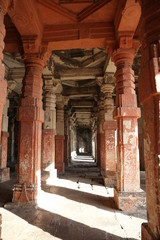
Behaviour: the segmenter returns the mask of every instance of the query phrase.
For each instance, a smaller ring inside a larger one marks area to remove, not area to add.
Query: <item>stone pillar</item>
[[[25,57],[24,61],[26,70],[25,72],[25,76],[23,80],[22,97],[20,105],[18,114],[19,128],[19,148],[18,171],[18,183],[14,185],[13,202],[20,202],[24,203],[28,202],[35,203],[37,202],[37,196],[40,189],[41,177],[41,147],[42,127],[42,123],[44,120],[44,112],[42,108],[42,74],[44,63],[40,57],[35,54],[33,54]]]
[[[141,202],[140,189],[140,177],[139,164],[138,141],[138,131],[137,120],[140,116],[140,110],[137,106],[137,100],[135,90],[134,77],[134,73],[132,69],[133,60],[136,53],[134,48],[128,48],[122,47],[113,52],[112,60],[113,60],[117,68],[116,75],[115,73],[116,81],[116,108],[114,113],[114,117],[117,121],[117,186],[114,192],[115,201],[118,207],[118,208],[132,211]],[[124,41],[128,42],[128,38]]]
[[[65,137],[64,142],[64,160],[65,166],[68,166],[69,156],[69,123],[68,112],[68,108],[65,112],[64,119],[64,133]]]
[[[105,121],[103,125],[103,129],[105,133],[105,167],[106,165],[104,176],[104,182],[105,186],[110,187],[114,187],[116,184],[116,171],[115,152],[115,135],[116,125],[116,121],[113,120],[114,102],[112,95],[113,91],[115,87],[114,84],[114,80],[113,76],[106,76],[105,75],[103,84],[101,86],[101,91],[103,92],[104,96],[104,113]]]
[[[97,138],[96,140],[97,134],[97,118],[95,112],[92,116],[91,121],[92,138],[92,156],[95,161],[97,160],[97,156],[96,154],[97,150],[96,152],[97,148],[96,150],[97,144]]]
[[[10,170],[11,169],[7,168],[7,154],[8,138],[9,134],[8,133],[8,118],[7,114],[8,114],[9,101],[7,98],[3,111],[2,125],[1,142],[1,148],[0,163],[0,182],[8,181],[10,178]]]
[[[3,57],[4,43],[4,39],[6,32],[4,24],[4,15],[6,14],[9,3],[9,1],[7,0],[0,0],[0,152],[1,150],[1,137],[2,123],[2,119],[3,109],[5,104],[7,93],[7,83],[4,79],[5,69],[3,62],[2,64]]]
[[[49,80],[45,79],[44,94],[44,105],[45,115],[43,127],[42,136],[42,167],[41,165],[42,173],[42,182],[53,182],[54,180],[57,176],[57,171],[55,168],[55,145],[56,125],[56,111],[55,107],[56,101],[56,96],[54,92],[54,88],[52,83],[52,79]]]
[[[106,167],[105,158],[105,146],[104,142],[105,138],[103,127],[104,121],[104,99],[101,97],[98,101],[98,124],[97,128],[98,132],[97,133],[97,155],[98,159],[97,159],[99,163],[102,175],[104,176]]]
[[[142,226],[142,240],[156,240],[160,239],[160,23],[160,8],[159,1],[154,0],[152,1],[147,0],[145,1],[141,1],[142,7],[142,17],[143,23],[141,37],[142,35],[141,60],[141,65],[140,74],[138,82],[140,103],[141,103],[143,108],[144,144],[145,174],[146,174],[146,197],[147,209],[148,223],[144,223]]]
[[[56,168],[59,174],[60,173],[64,173],[64,141],[64,104],[62,100],[61,102],[57,102],[57,106],[56,104],[57,109],[57,113],[56,118],[57,116],[56,123],[56,141],[56,149],[55,156]]]

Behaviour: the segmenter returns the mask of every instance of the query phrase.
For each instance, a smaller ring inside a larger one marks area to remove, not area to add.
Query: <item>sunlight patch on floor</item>
[[[49,233],[44,231],[40,228],[34,226],[30,224],[26,221],[14,214],[7,210],[3,208],[0,208],[0,212],[2,215],[2,239],[5,240],[12,240],[10,239],[17,240],[45,240],[43,239],[51,240],[55,239],[56,240],[60,240],[60,238],[55,237],[50,234]]]
[[[95,195],[93,199],[89,199],[89,203],[87,203],[87,198],[85,195],[84,197],[82,192],[79,196],[77,192],[77,199],[73,200],[71,196],[71,198],[54,194],[47,193],[42,191],[41,196],[38,202],[39,207],[53,213],[55,213],[73,221],[75,221],[79,223],[84,224],[92,228],[96,228],[100,230],[117,236],[123,238],[132,238],[139,240],[141,235],[141,224],[146,220],[138,218],[125,215],[118,211],[113,209],[109,206],[105,205],[105,201],[104,196],[102,200],[100,196],[96,196]],[[84,202],[84,198],[85,200],[86,202]],[[107,197],[106,200],[107,202]]]

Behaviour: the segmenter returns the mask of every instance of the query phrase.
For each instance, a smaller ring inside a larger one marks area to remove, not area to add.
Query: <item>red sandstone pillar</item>
[[[24,59],[25,67],[26,67],[25,76],[23,82],[22,97],[19,109],[18,117],[19,123],[19,148],[18,171],[18,182],[14,188],[13,198],[13,202],[29,202],[36,203],[38,193],[40,189],[41,171],[41,151],[42,123],[44,120],[44,112],[42,108],[42,81],[43,61],[34,55],[28,56]]]
[[[142,41],[141,54],[142,54],[140,75],[138,80],[139,84],[139,92],[140,102],[143,108],[143,115],[144,137],[144,157],[145,161],[146,181],[146,197],[147,209],[148,223],[142,224],[142,240],[156,240],[160,239],[160,5],[159,1],[151,1],[147,0],[142,2],[142,16],[143,24],[141,36],[142,36]]]
[[[113,60],[117,68],[116,75],[115,73],[116,81],[116,108],[114,113],[114,117],[117,121],[117,188],[115,188],[115,201],[117,205],[120,209],[131,209],[135,207],[139,203],[140,179],[139,163],[138,144],[138,131],[137,120],[140,116],[140,110],[137,106],[137,100],[135,90],[134,77],[134,73],[132,69],[133,60],[135,55],[135,49],[131,48],[120,48],[114,51],[112,60]]]
[[[57,176],[57,171],[55,168],[55,145],[56,125],[56,108],[55,110],[56,96],[54,90],[53,84],[51,79],[49,80],[45,79],[44,94],[44,103],[45,117],[43,126],[42,139],[42,167],[41,165],[42,171],[42,182],[48,182],[46,183],[53,182],[54,180]]]
[[[103,129],[105,133],[105,137],[104,141],[105,147],[105,169],[104,182],[106,186],[114,187],[116,184],[116,176],[115,172],[116,172],[115,152],[115,137],[116,123],[113,119],[114,101],[112,97],[112,94],[115,87],[114,84],[114,80],[113,76],[109,75],[104,77],[103,82],[101,86],[101,90],[104,94],[104,99],[105,97],[104,104],[104,113],[105,121],[103,125]]]
[[[4,15],[6,14],[9,3],[9,1],[7,0],[0,0],[0,153],[1,155],[2,145],[1,136],[1,132],[2,118],[3,110],[5,103],[7,92],[7,84],[5,80],[4,79],[5,70],[4,66],[2,62],[3,58],[4,42],[5,32],[4,19]],[[0,214],[0,216],[0,238],[1,236],[1,228],[2,218]]]
[[[102,175],[104,176],[105,174],[106,165],[105,160],[105,143],[104,145],[105,137],[103,128],[104,118],[104,101],[102,97],[100,100],[99,98],[98,105],[98,125],[97,142],[97,147],[98,155],[99,159],[97,159],[99,163]]]
[[[7,83],[4,79],[5,69],[4,64],[2,62],[3,58],[4,42],[5,32],[6,34],[4,23],[4,15],[6,14],[9,2],[8,0],[0,0],[0,146],[1,144],[1,127],[2,119],[3,109],[5,104],[7,92]]]
[[[64,138],[65,136],[64,143],[64,160],[65,166],[68,166],[69,164],[69,121],[68,112],[68,108],[65,112],[64,117]]]
[[[57,104],[57,115],[56,128],[56,132],[57,134],[55,140],[55,158],[56,168],[59,174],[60,173],[64,173],[64,103],[62,102],[58,103]]]
[[[8,133],[8,116],[7,116],[9,104],[9,100],[7,98],[3,111],[2,125],[1,142],[1,146],[0,163],[0,182],[8,181],[10,178],[10,170],[11,169],[7,168],[7,154],[8,138],[9,134]]]

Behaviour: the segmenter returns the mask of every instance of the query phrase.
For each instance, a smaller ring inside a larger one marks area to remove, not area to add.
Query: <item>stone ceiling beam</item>
[[[35,1],[29,0],[22,0],[20,1],[15,1],[15,4],[14,4],[9,8],[8,13],[12,21],[16,27],[21,36],[36,36],[38,47],[41,40],[42,38],[43,26],[39,17],[38,12],[37,14],[37,9],[35,5]]]
[[[82,88],[78,87],[78,88],[76,87],[72,89],[69,88],[68,90],[68,88],[63,90],[63,95],[67,96],[71,95],[70,98],[75,97],[74,95],[78,95],[76,96],[79,97],[85,96],[85,97],[89,96],[94,97],[96,94],[97,96],[97,88],[95,87],[90,87]]]
[[[119,1],[114,21],[115,29],[117,35],[118,37],[120,33],[129,32],[133,36],[135,31],[136,31],[141,15],[141,8],[139,2],[134,0],[128,0],[126,1]]]
[[[61,80],[78,80],[91,79],[95,79],[96,76],[102,76],[103,74],[103,72],[101,68],[74,68],[72,69],[64,69],[66,70],[61,69],[59,72],[59,73]]]
[[[65,41],[72,40],[85,39],[89,38],[92,39],[101,38],[114,39],[114,26],[112,22],[96,22],[94,23],[77,23],[65,25],[66,24],[60,25],[46,25],[44,28],[43,41],[46,42],[50,42]],[[73,44],[72,46],[69,48],[73,48]],[[64,47],[64,42],[63,45]]]

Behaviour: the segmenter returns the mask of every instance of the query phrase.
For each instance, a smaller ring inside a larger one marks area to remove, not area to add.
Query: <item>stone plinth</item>
[[[55,165],[58,172],[59,173],[64,173],[64,168],[65,170],[64,165],[64,136],[62,135],[63,136],[59,135],[56,135],[55,138]]]
[[[117,182],[116,177],[116,172],[114,171],[108,171],[107,169],[106,174],[107,175],[103,177],[104,183],[105,186],[108,187],[112,187],[116,186]]]
[[[129,213],[135,212],[142,207],[144,207],[146,203],[145,196],[146,196],[145,192],[141,191],[142,192],[126,192],[118,191],[116,187],[114,189],[114,200],[116,205],[118,209],[120,209],[124,211],[131,212]]]

